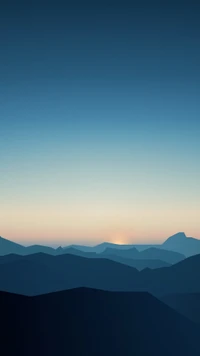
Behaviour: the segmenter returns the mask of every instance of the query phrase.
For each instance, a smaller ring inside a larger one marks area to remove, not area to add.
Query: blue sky
[[[128,242],[159,241],[179,230],[183,230],[189,235],[200,237],[199,221],[200,205],[200,171],[199,158],[200,108],[199,104],[200,84],[200,46],[199,5],[191,2],[169,2],[165,5],[160,2],[144,2],[143,6],[135,2],[78,3],[77,7],[59,2],[46,6],[44,1],[27,4],[21,1],[9,7],[3,4],[0,18],[1,41],[0,60],[0,193],[1,235],[25,243],[36,241],[50,243],[94,243],[106,240],[117,242]]]

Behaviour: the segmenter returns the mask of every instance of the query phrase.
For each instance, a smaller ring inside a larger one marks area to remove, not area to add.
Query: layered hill
[[[126,258],[137,260],[159,260],[164,262],[170,264],[176,263],[186,258],[185,257],[185,256],[179,253],[172,251],[170,251],[153,247],[147,249],[139,252],[135,247],[133,247],[127,250],[123,250],[112,248],[106,248],[104,252],[101,253],[102,256],[110,256],[114,255]]]
[[[56,256],[41,253],[24,256],[15,255],[7,256],[0,257],[0,290],[27,295],[34,295],[79,287],[86,287],[114,291],[147,291],[157,296],[160,296],[175,293],[200,293],[200,255],[196,255],[182,261],[169,267],[150,269],[147,268],[139,272],[137,269],[106,258],[88,258],[67,254]]]
[[[8,240],[0,236],[0,256],[13,253],[18,254],[24,255],[41,252],[46,253],[53,255],[57,255],[65,253],[71,250],[69,249],[79,251],[83,253],[89,253],[104,254],[109,252],[109,250],[114,250],[116,253],[119,249],[119,253],[125,252],[123,253],[131,254],[131,249],[133,255],[134,249],[141,253],[141,258],[146,259],[150,259],[146,255],[152,254],[157,250],[157,257],[154,259],[161,259],[161,251],[159,257],[158,255],[160,250],[171,251],[175,252],[183,257],[184,256],[188,257],[200,253],[200,240],[191,237],[187,237],[182,231],[172,236],[167,239],[161,244],[153,245],[119,245],[105,242],[101,244],[94,246],[89,246],[73,245],[65,247],[60,247],[57,249],[48,246],[36,245],[26,247]],[[163,261],[170,263],[175,263],[167,259]]]

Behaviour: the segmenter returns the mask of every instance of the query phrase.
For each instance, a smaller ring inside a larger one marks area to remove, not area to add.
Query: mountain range
[[[48,246],[36,245],[26,247],[8,240],[0,236],[0,256],[13,253],[16,254],[27,255],[33,253],[37,253],[41,252],[50,254],[54,255],[58,255],[64,253],[70,249],[77,250],[83,252],[94,253],[98,254],[105,253],[105,250],[110,249],[114,250],[127,251],[134,248],[139,252],[143,252],[148,249],[153,248],[159,250],[166,250],[176,252],[187,257],[200,253],[200,240],[191,237],[187,237],[182,231],[170,237],[165,241],[161,244],[144,245],[120,245],[109,243],[104,243],[94,246],[89,246],[73,245],[64,247],[60,247],[56,249]]]
[[[0,258],[0,290],[15,293],[27,295],[35,295],[79,287],[85,287],[113,291],[147,291],[157,296],[161,296],[174,293],[200,293],[200,255],[196,255],[183,260],[177,264],[167,267],[152,269],[146,268],[141,271],[121,263],[105,258],[89,258],[67,254],[55,256],[42,253],[24,256],[16,255],[4,256]]]
[[[139,251],[143,251],[149,248],[155,247],[155,248],[168,250],[172,251],[177,252],[186,256],[187,257],[200,253],[200,240],[195,238],[189,237],[186,236],[184,232],[179,232],[175,234],[166,239],[163,243],[159,244],[139,244],[123,245],[119,245],[111,243],[106,242],[96,246],[88,246],[74,245],[70,246],[73,247],[82,251],[87,252],[91,252],[102,253],[107,248],[113,248],[123,250],[129,250],[129,249],[134,247]]]
[[[154,247],[147,248],[146,250],[142,251],[139,252],[135,247],[131,247],[130,249],[126,250],[117,249],[113,248],[106,248],[101,254],[101,256],[111,256],[113,255],[118,256],[123,258],[127,258],[137,260],[160,260],[165,262],[169,264],[177,263],[185,258],[185,256],[179,253],[172,251],[164,250]]]
[[[200,254],[195,253],[189,257],[185,256],[192,254],[192,246],[199,244],[199,240],[188,238],[181,232],[167,239],[162,245],[118,245],[105,243],[92,247],[74,245],[55,249],[51,247],[37,245],[26,247],[0,237],[0,298],[2,331],[1,336],[1,345],[5,355],[35,355],[39,354],[52,356],[69,354],[77,356],[104,355],[129,356],[133,355],[162,356],[196,356],[200,354],[199,334],[200,330]],[[183,246],[191,246],[188,254]]]

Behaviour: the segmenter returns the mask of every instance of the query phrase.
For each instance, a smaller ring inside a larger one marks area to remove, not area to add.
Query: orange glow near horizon
[[[111,202],[106,204],[100,201],[97,203],[90,201],[86,204],[72,204],[57,202],[55,200],[55,204],[44,204],[36,205],[29,202],[21,204],[13,203],[12,205],[6,204],[0,207],[1,224],[0,227],[0,236],[4,237],[17,242],[27,244],[53,244],[57,245],[80,244],[94,245],[105,241],[119,244],[146,243],[160,243],[170,236],[180,231],[184,231],[188,237],[189,236],[200,238],[199,224],[200,208],[197,204],[193,209],[184,207],[180,204],[173,204],[173,210],[170,202],[165,202],[165,205],[151,204],[151,202],[146,202],[146,208],[144,209],[142,203],[138,204],[131,203],[127,204],[122,201],[117,205]]]
[[[138,232],[129,230],[130,231],[125,230],[114,231],[111,229],[100,229],[99,233],[96,231],[88,230],[81,234],[81,231],[75,229],[63,231],[58,228],[57,231],[53,230],[46,230],[46,234],[44,230],[34,229],[30,231],[23,228],[9,228],[5,229],[1,229],[1,232],[0,236],[19,243],[27,245],[36,244],[59,245],[63,246],[72,244],[95,245],[104,242],[109,242],[121,245],[130,244],[141,244],[162,243],[165,239],[174,234],[180,231],[184,231],[187,236],[191,236],[199,238],[198,231],[193,230],[188,231],[179,229],[169,229],[166,233],[158,231],[151,232],[148,236],[145,230],[139,231]]]

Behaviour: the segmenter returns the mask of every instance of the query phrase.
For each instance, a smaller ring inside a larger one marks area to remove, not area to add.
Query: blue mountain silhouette
[[[172,251],[170,251],[153,247],[147,249],[139,252],[135,247],[133,247],[127,250],[123,250],[112,248],[107,248],[103,251],[101,255],[114,255],[119,256],[125,258],[131,258],[136,260],[140,259],[141,260],[146,260],[144,259],[150,260],[154,260],[158,259],[170,264],[172,264],[180,261],[184,259],[186,257],[185,256],[179,253]]]
[[[70,254],[65,254],[56,256],[41,253],[24,256],[4,256],[0,258],[0,290],[16,293],[30,295],[34,295],[78,287],[87,287],[115,291],[148,291],[158,296],[174,293],[200,293],[200,255],[195,255],[169,267],[153,269],[146,268],[140,272],[135,268],[104,258],[87,258]]]
[[[163,243],[162,247],[169,250],[176,251],[183,254],[188,257],[200,253],[200,240],[191,237],[187,237],[184,232],[180,232],[170,237]]]

